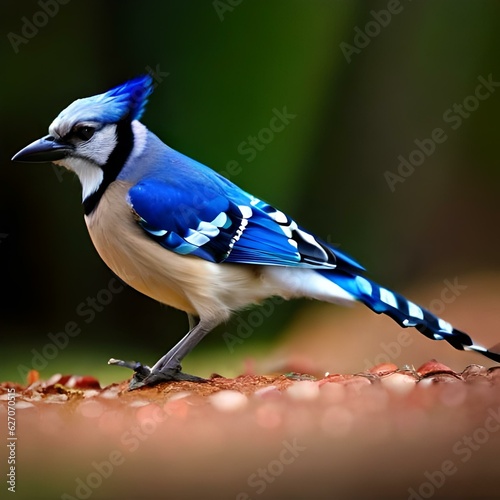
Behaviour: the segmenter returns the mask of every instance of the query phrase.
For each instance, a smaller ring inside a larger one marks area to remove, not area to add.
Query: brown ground
[[[328,375],[318,380],[298,374],[263,376],[247,375],[232,379],[216,377],[202,384],[188,382],[165,384],[129,393],[126,382],[101,389],[93,377],[54,377],[47,381],[36,380],[36,373],[32,373],[29,387],[5,383],[0,388],[2,422],[6,421],[8,389],[16,391],[16,465],[18,498],[101,498],[244,499],[254,498],[287,499],[332,498],[499,498],[497,481],[500,420],[500,367],[488,369],[473,364],[460,374],[436,362],[429,362],[415,371],[401,370],[389,363],[358,375]]]
[[[8,472],[8,414],[10,390],[15,394],[15,420],[16,498],[45,499],[267,499],[499,499],[500,401],[500,369],[480,356],[456,351],[443,342],[433,342],[360,308],[340,312],[327,307],[305,314],[269,363],[256,368],[269,376],[250,374],[232,379],[217,376],[202,384],[174,383],[128,392],[127,383],[101,388],[93,377],[55,377],[41,382],[33,372],[25,385],[0,383],[0,427],[2,472]],[[459,281],[468,287],[445,304],[444,318],[475,335],[486,346],[498,342],[500,277],[468,276]],[[438,283],[409,295],[424,306],[441,295]],[[385,359],[387,363],[368,370],[375,362]],[[444,364],[424,361],[437,356]],[[315,377],[284,372],[314,373]],[[1,498],[9,485],[3,481]],[[327,369],[338,374],[322,375]],[[479,361],[494,368],[482,368]]]

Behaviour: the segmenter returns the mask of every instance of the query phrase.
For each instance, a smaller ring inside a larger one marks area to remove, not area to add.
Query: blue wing
[[[129,203],[141,227],[162,246],[179,254],[192,255],[217,263],[225,262],[263,265],[294,266],[324,269],[333,269],[337,267],[363,269],[357,262],[308,233],[282,212],[247,193],[214,172],[210,172],[208,179],[204,176],[187,179],[181,184],[179,180],[174,181],[155,178],[146,178],[129,189]]]

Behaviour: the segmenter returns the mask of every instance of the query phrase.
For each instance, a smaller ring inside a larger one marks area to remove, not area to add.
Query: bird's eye
[[[93,135],[95,131],[95,128],[90,126],[78,126],[73,129],[73,131],[74,135],[80,139],[84,141],[86,141],[90,139]]]

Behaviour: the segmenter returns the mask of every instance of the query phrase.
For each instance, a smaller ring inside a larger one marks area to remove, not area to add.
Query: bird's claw
[[[134,390],[144,386],[152,386],[162,382],[183,381],[202,382],[206,382],[206,379],[188,374],[182,372],[180,364],[170,369],[167,365],[160,370],[154,371],[148,366],[143,365],[140,362],[119,360],[112,358],[107,363],[110,364],[125,367],[133,370],[134,374],[129,384],[129,391]]]
[[[142,365],[142,363],[133,361],[125,361],[112,358],[108,361],[108,365],[115,365],[120,366],[131,369],[138,374],[144,376],[144,377],[148,376],[151,372],[151,368],[148,366]]]

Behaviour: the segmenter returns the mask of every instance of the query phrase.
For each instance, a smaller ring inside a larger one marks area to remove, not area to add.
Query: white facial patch
[[[102,182],[104,174],[102,169],[90,161],[75,157],[67,158],[62,160],[53,162],[54,164],[63,166],[68,169],[76,173],[82,185],[82,200],[84,200],[93,193],[97,191]]]
[[[134,145],[130,155],[130,159],[133,159],[137,157],[143,152],[146,142],[147,134],[148,130],[144,125],[137,120],[134,120],[131,125],[134,137]]]
[[[116,124],[107,124],[101,129],[96,131],[91,139],[76,146],[75,151],[75,156],[82,156],[89,159],[98,165],[102,166],[105,165],[110,155],[116,146],[117,142],[116,137]]]
[[[108,124],[96,131],[89,141],[83,141],[75,144],[75,149],[73,154],[61,160],[54,162],[55,164],[60,165],[76,173],[82,185],[82,199],[84,200],[98,189],[102,182],[104,174],[101,166],[105,165],[109,157],[116,146],[117,142],[116,137],[116,124]]]

